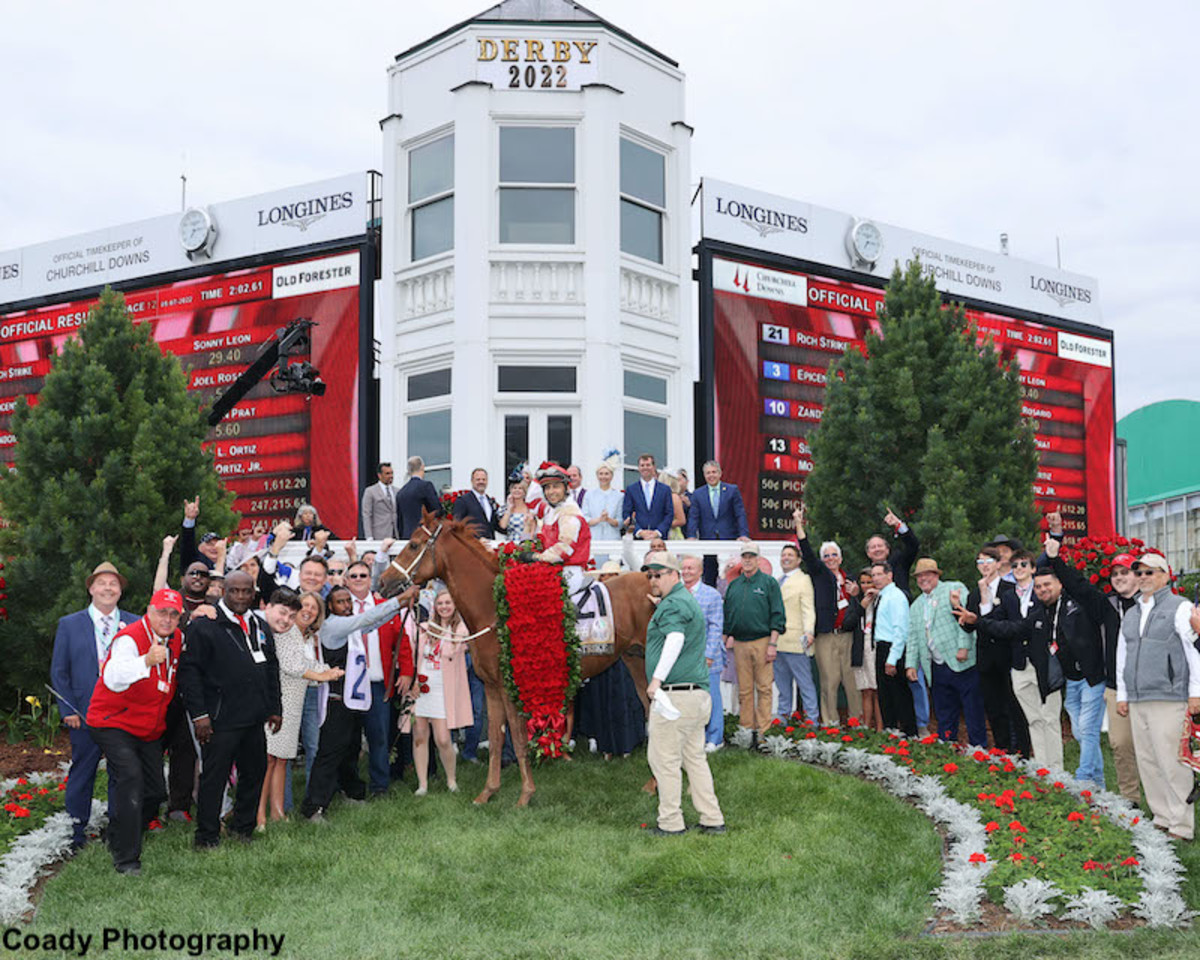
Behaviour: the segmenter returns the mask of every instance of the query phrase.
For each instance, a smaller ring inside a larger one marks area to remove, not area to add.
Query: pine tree
[[[209,428],[196,399],[187,394],[185,377],[176,358],[163,353],[151,337],[148,323],[133,324],[122,295],[106,289],[79,333],[54,360],[35,407],[20,401],[11,421],[17,441],[14,470],[0,478],[0,511],[7,525],[0,533],[0,553],[5,557],[8,620],[0,624],[0,650],[5,660],[4,678],[9,686],[39,692],[47,678],[57,619],[89,603],[83,581],[99,562],[111,560],[130,581],[120,608],[134,612],[145,610],[164,535],[178,532],[183,501],[200,495],[206,528],[229,531],[235,522],[229,494],[214,471],[212,454],[200,448]]]
[[[990,341],[981,347],[960,306],[945,308],[932,278],[923,276],[919,261],[903,272],[895,268],[879,316],[882,335],[868,334],[866,356],[851,350],[832,366],[822,423],[812,442],[814,467],[804,491],[811,527],[819,536],[839,539],[848,558],[860,557],[867,537],[885,531],[881,520],[888,508],[910,523],[922,542],[922,555],[935,557],[948,576],[974,582],[974,555],[980,545],[1002,531],[1031,543],[1036,526],[1032,489],[1037,461],[1032,425],[1021,418],[1021,388],[1016,366],[1002,361]]]

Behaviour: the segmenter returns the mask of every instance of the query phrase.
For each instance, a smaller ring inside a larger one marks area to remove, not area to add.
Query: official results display
[[[848,349],[865,350],[866,332],[879,329],[875,314],[885,295],[879,287],[832,279],[814,272],[789,271],[714,255],[711,260],[711,290],[702,290],[701,297],[711,297],[712,330],[713,448],[728,480],[742,484],[751,537],[789,536],[792,515],[813,465],[811,441],[821,424],[829,365]],[[1114,421],[1111,341],[1082,335],[1054,324],[968,309],[981,341],[989,334],[1004,357],[1015,361],[1020,371],[1024,415],[1035,423],[1039,465],[1034,490],[1038,510],[1061,509],[1068,534],[1076,537],[1114,534]]]
[[[299,318],[313,319],[310,353],[292,356],[291,361],[309,360],[319,371],[328,391],[321,397],[274,393],[266,377],[211,431],[207,444],[214,452],[216,469],[236,496],[234,507],[249,523],[290,518],[301,502],[319,503],[322,521],[340,536],[355,536],[357,523],[359,405],[360,251],[355,250],[124,291],[133,320],[150,324],[154,342],[178,358],[187,377],[189,391],[206,406],[238,378],[278,329]],[[16,442],[9,423],[19,397],[35,404],[53,357],[84,323],[96,298],[0,316],[0,455],[11,467]]]

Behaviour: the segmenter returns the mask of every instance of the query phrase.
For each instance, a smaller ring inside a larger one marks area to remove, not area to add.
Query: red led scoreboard
[[[806,264],[799,269],[783,269],[774,258],[727,254],[707,243],[701,245],[703,376],[700,431],[729,481],[741,484],[752,537],[788,536],[805,479],[812,469],[811,441],[822,421],[828,366],[847,349],[864,349],[867,330],[878,330],[876,311],[884,296],[882,287],[832,277],[845,272]],[[1114,419],[1111,335],[1104,331],[1016,312],[1012,316],[968,304],[967,314],[983,336],[990,334],[1004,356],[1017,362],[1022,383],[1025,416],[1035,422],[1039,465],[1034,491],[1039,510],[1059,508],[1073,537],[1114,533]]]
[[[126,303],[136,322],[149,323],[158,346],[179,358],[193,394],[207,405],[237,379],[277,330],[297,318],[313,319],[311,354],[291,358],[310,361],[319,371],[328,391],[321,397],[273,393],[265,377],[211,432],[208,444],[215,452],[216,469],[236,496],[234,507],[249,520],[290,518],[299,503],[318,503],[323,521],[341,536],[355,536],[360,464],[360,423],[364,416],[360,401],[360,288],[365,248],[356,248],[148,286],[125,285]],[[16,441],[9,426],[19,396],[34,404],[53,357],[84,322],[96,297],[0,315],[0,456],[11,465]]]

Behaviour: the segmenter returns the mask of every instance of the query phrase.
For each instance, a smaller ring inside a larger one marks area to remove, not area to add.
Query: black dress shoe
[[[141,876],[141,869],[140,864],[135,863],[116,867],[117,873],[127,876]]]
[[[193,844],[195,850],[199,852],[215,850],[219,847],[219,842],[200,842],[198,841]]]
[[[725,824],[712,825],[698,824],[697,829],[703,833],[717,835],[726,833],[727,829]]]
[[[686,828],[676,831],[670,831],[664,830],[658,826],[654,826],[646,831],[649,835],[658,837],[681,836],[685,835],[687,831]]]

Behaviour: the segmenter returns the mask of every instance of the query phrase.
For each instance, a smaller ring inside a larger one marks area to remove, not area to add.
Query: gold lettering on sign
[[[494,40],[483,38],[479,38],[479,49],[477,59],[480,61],[490,61],[495,59],[498,53],[497,45]]]
[[[553,62],[565,62],[571,59],[570,45],[567,41],[555,40],[553,42],[554,49]]]
[[[545,58],[543,54],[543,43],[539,40],[526,40],[526,60],[535,60],[544,62]]]
[[[519,41],[515,39],[505,39],[501,41],[503,51],[501,61],[517,61],[519,58],[517,51]]]
[[[580,53],[580,63],[584,64],[589,63],[589,56],[590,52],[596,45],[597,41],[574,41],[574,44],[578,49]]]

